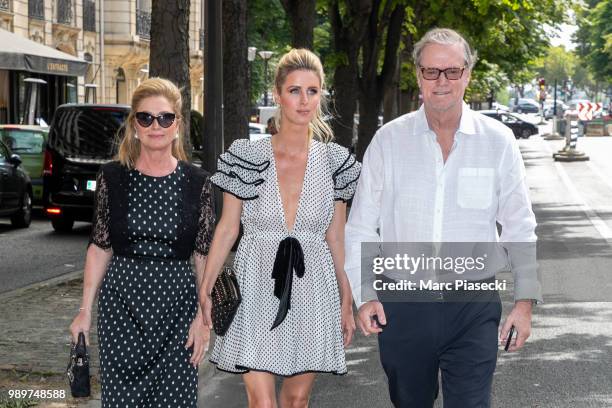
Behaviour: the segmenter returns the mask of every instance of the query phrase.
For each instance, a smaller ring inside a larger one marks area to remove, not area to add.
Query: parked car
[[[30,177],[32,186],[32,199],[34,204],[42,204],[43,189],[42,176],[44,157],[44,150],[48,135],[49,127],[26,125],[14,125],[0,125],[0,139],[8,146],[12,153],[18,154],[22,161],[22,166]]]
[[[28,228],[31,222],[32,204],[32,187],[30,178],[24,169],[21,167],[22,161],[19,155],[13,153],[4,142],[0,141],[0,217],[10,217],[12,226],[19,228]]]
[[[554,102],[549,102],[551,103],[545,103],[543,112],[545,119],[552,119],[554,115]],[[568,106],[564,103],[563,102],[558,100],[556,104],[557,108],[557,116],[559,117],[563,117],[564,112],[568,109]]]
[[[265,124],[255,123],[251,122],[250,124],[249,122],[249,140],[254,141],[268,137],[272,137],[271,136],[267,131],[267,127]]]
[[[522,113],[539,113],[540,107],[538,103],[535,100],[526,98],[519,98],[518,102],[513,107],[513,112]]]
[[[44,157],[43,178],[43,199],[45,212],[50,219],[55,230],[64,232],[72,229],[75,220],[91,222],[93,215],[94,194],[96,187],[96,176],[101,165],[111,160],[115,154],[122,131],[123,124],[130,110],[130,106],[124,105],[66,104],[58,107],[54,115],[51,125]]]
[[[491,117],[500,121],[510,128],[511,128],[516,138],[523,138],[527,139],[534,134],[538,134],[538,127],[535,125],[526,121],[511,113],[501,111],[493,110],[484,110],[478,112],[490,117]]]

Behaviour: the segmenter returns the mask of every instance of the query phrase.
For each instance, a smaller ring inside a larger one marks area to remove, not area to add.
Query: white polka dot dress
[[[227,152],[220,156],[217,173],[210,180],[224,190],[244,200],[241,218],[244,230],[234,261],[242,296],[242,300],[231,326],[223,337],[217,337],[210,359],[219,369],[234,373],[242,373],[253,370],[288,376],[309,372],[325,372],[343,375],[347,372],[341,327],[340,298],[333,260],[324,236],[332,219],[335,200],[349,200],[354,193],[361,166],[346,149],[334,143],[311,142],[303,186],[293,230],[288,231],[284,218],[271,143],[269,138],[254,142],[244,139],[236,140]],[[279,307],[279,300],[274,294],[273,266],[279,243],[287,237],[298,239],[304,254],[305,274],[301,277],[293,276],[289,311],[283,323],[271,330]]]
[[[196,315],[197,303],[195,279],[189,259],[182,260],[175,257],[173,245],[181,227],[179,214],[181,195],[181,181],[185,174],[180,162],[175,171],[165,177],[151,177],[134,170],[129,171],[128,212],[129,255],[113,254],[102,284],[99,296],[98,332],[100,351],[100,369],[103,407],[197,407],[197,369],[188,363],[193,349],[185,349],[189,326]],[[104,242],[100,243],[95,240],[91,241],[104,248]],[[198,219],[182,221],[197,223]],[[211,183],[207,181],[209,194]],[[94,225],[94,230],[103,227]]]

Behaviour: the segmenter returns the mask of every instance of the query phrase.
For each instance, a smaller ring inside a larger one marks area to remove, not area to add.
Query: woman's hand
[[[80,332],[84,333],[87,347],[89,344],[89,333],[91,325],[91,312],[88,310],[81,310],[77,316],[74,319],[70,326],[70,330],[72,338],[73,343],[77,344],[78,340],[78,336]]]
[[[344,347],[348,347],[352,340],[356,327],[353,312],[352,303],[350,304],[342,305],[341,310],[341,324],[343,336],[344,343]]]
[[[209,346],[210,336],[210,328],[204,325],[204,323],[201,310],[199,308],[196,316],[190,326],[189,333],[185,348],[193,347],[193,351],[190,360],[190,362],[196,369],[201,362]]]
[[[202,311],[202,316],[203,324],[210,329],[214,328],[213,327],[211,315],[212,313],[212,300],[209,294],[203,294],[200,298],[200,307]]]

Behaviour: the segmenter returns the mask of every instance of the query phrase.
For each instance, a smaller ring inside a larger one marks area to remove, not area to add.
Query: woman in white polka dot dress
[[[361,166],[346,148],[330,142],[331,130],[322,119],[321,101],[324,83],[324,76],[320,61],[311,51],[302,49],[289,51],[278,63],[273,94],[281,113],[276,117],[278,133],[272,137],[254,142],[244,139],[236,140],[218,160],[218,172],[210,179],[225,192],[222,217],[216,229],[200,293],[206,324],[210,325],[210,292],[224,261],[236,239],[241,221],[245,229],[234,262],[243,300],[225,336],[216,338],[211,360],[220,370],[243,374],[250,406],[276,406],[274,376],[285,376],[279,398],[281,406],[306,407],[316,372],[343,374],[347,372],[344,349],[350,342],[354,331],[351,290],[343,268],[344,260],[343,235],[346,213],[346,201],[353,196]]]
[[[72,337],[76,340],[80,331],[87,335],[91,324],[91,309],[99,287],[98,326],[102,404],[104,408],[197,407],[197,368],[208,345],[210,330],[203,323],[202,313],[197,301],[196,289],[202,275],[214,225],[210,180],[202,170],[188,163],[182,146],[181,95],[177,87],[168,80],[154,78],[143,82],[132,95],[132,111],[126,120],[126,132],[119,149],[118,161],[103,165],[98,175],[94,222],[86,260],[82,306],[71,326]],[[190,259],[194,252],[196,273],[194,277]]]

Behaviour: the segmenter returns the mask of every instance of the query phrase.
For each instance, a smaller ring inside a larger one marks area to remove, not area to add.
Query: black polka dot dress
[[[126,255],[113,254],[102,284],[99,296],[98,332],[100,351],[100,369],[103,407],[197,407],[197,369],[188,363],[193,349],[185,349],[189,327],[197,312],[197,300],[195,279],[189,259],[176,259],[173,247],[182,222],[198,223],[197,219],[187,220],[180,216],[181,185],[184,175],[183,166],[180,161],[175,171],[165,177],[151,177],[134,170],[129,171],[127,231],[130,245]],[[211,237],[200,238],[200,245],[196,251],[206,255]],[[103,214],[94,222],[104,222],[103,200],[98,191],[97,205]],[[211,235],[213,221],[205,227],[200,229],[200,234]],[[110,243],[93,237],[92,242],[105,249]],[[211,193],[209,180],[202,191],[202,196]],[[104,229],[104,225],[94,225],[93,235]],[[212,209],[208,209],[201,215],[212,218]],[[98,181],[104,190],[104,180],[99,177]]]
[[[242,296],[242,300],[232,324],[223,337],[216,337],[211,360],[219,369],[234,373],[242,373],[253,370],[288,376],[309,372],[325,372],[343,375],[347,372],[341,327],[340,296],[332,256],[324,237],[332,219],[335,200],[349,200],[354,193],[361,166],[346,149],[336,144],[311,141],[304,181],[293,229],[288,231],[281,201],[271,142],[269,138],[253,142],[245,139],[236,140],[227,152],[220,156],[217,171],[210,180],[224,190],[243,200],[241,220],[244,230],[234,261]],[[273,266],[279,243],[288,236],[298,240],[303,252],[305,271],[303,277],[293,276],[291,289],[290,308],[283,322],[272,330],[280,301],[274,294]]]

